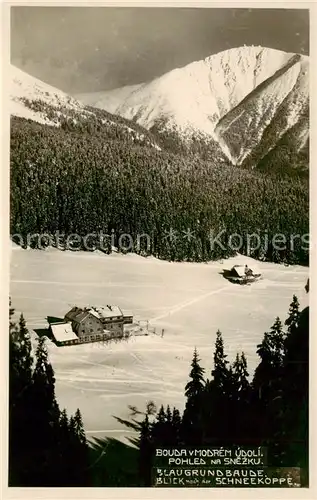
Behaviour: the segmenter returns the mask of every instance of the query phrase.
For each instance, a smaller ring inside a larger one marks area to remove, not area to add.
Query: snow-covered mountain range
[[[29,119],[51,126],[60,126],[65,119],[74,123],[80,121],[98,121],[99,125],[112,128],[111,133],[131,135],[134,142],[151,145],[160,150],[159,144],[148,131],[160,134],[171,132],[187,144],[193,139],[208,146],[213,159],[229,160],[232,164],[252,167],[267,163],[274,165],[280,162],[281,152],[288,151],[294,165],[308,163],[309,119],[309,57],[266,48],[245,46],[225,51],[169,72],[153,81],[104,92],[82,94],[72,97],[13,66],[11,68],[10,106],[12,115]],[[294,158],[299,153],[300,159]]]
[[[85,125],[89,123],[98,127],[98,130],[103,129],[105,133],[105,138],[110,136],[123,137],[128,137],[132,142],[151,146],[158,150],[161,149],[148,131],[137,124],[129,121],[119,116],[115,116],[99,109],[95,109],[88,106],[58,89],[26,73],[11,64],[10,69],[10,115],[32,120],[45,125],[60,127],[66,121],[74,125],[80,122]]]
[[[309,57],[257,46],[245,46],[227,50],[181,68],[173,70],[150,82],[104,92],[80,94],[75,97],[83,102],[135,121],[149,130],[167,131],[172,130],[177,132],[181,138],[187,140],[194,137],[213,141],[233,164],[241,165],[246,162],[257,163],[279,143],[290,137],[298,151],[307,146],[308,137]]]

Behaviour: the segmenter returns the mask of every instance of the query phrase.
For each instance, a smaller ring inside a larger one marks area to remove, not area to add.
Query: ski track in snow
[[[151,319],[152,322],[155,322],[171,315],[185,308],[189,307],[197,302],[201,302],[200,301],[205,299],[212,295],[218,294],[222,291],[228,288],[228,285],[216,290],[215,290],[205,293],[205,294],[182,303],[174,307],[168,311],[168,312]]]
[[[119,287],[138,288],[160,288],[160,286],[151,283],[145,284],[133,284],[125,282],[124,283],[116,282],[117,283],[109,282],[91,282],[93,283],[85,282],[68,282],[56,281],[34,280],[11,280],[11,283],[31,284],[48,285],[57,285],[77,287],[83,286],[88,287]]]

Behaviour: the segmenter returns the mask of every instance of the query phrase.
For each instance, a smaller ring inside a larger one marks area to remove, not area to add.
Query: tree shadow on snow
[[[229,279],[227,278],[232,276],[232,271],[229,269],[224,269],[220,272],[218,273],[224,277],[224,278]]]
[[[95,438],[90,443],[90,462],[92,485],[94,487],[139,487],[138,449],[113,438],[105,437],[107,438]]]
[[[48,323],[51,324],[57,323],[61,323],[65,321],[64,318],[60,318],[52,316],[47,316],[47,318],[46,318]]]
[[[44,337],[46,337],[52,340],[52,335],[49,329],[50,328],[39,328],[41,329],[36,328],[38,329],[33,329],[33,330],[39,338]]]
[[[40,338],[45,336],[49,339],[53,341],[54,341],[51,331],[49,327],[45,328],[37,328],[32,330],[37,334],[37,336]],[[47,316],[46,319],[49,324],[49,325],[57,323],[62,323],[64,322],[64,318],[61,318],[53,316]]]
[[[139,460],[139,434],[141,427],[141,422],[131,416],[130,421],[114,416],[115,420],[129,429],[133,430],[132,436],[127,438],[129,445],[117,439],[108,437],[100,438],[95,437],[89,442],[90,446],[90,466],[91,470],[92,486],[97,487],[140,487]],[[133,414],[134,416],[141,413],[136,410]]]

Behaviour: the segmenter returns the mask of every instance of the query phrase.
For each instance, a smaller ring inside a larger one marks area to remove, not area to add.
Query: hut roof
[[[232,274],[237,276],[242,277],[245,275],[245,266],[241,265],[235,265],[231,270],[231,272]]]
[[[246,265],[235,265],[231,270],[232,274],[240,277],[244,277],[246,274]],[[253,275],[260,274],[261,274],[260,271],[256,265],[255,267],[252,263],[252,265],[247,265],[247,269],[252,272]]]

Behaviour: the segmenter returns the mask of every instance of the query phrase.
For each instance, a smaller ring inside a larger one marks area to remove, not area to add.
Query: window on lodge
[[[89,342],[94,340],[94,335],[87,335],[82,338],[83,342]]]

